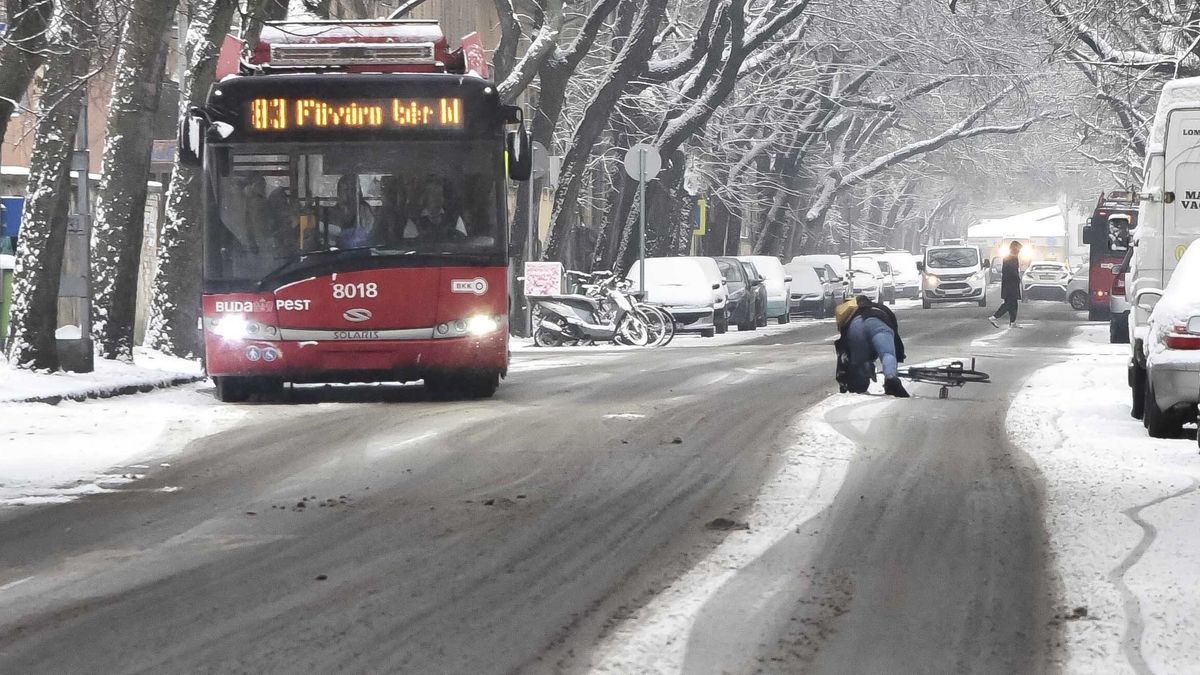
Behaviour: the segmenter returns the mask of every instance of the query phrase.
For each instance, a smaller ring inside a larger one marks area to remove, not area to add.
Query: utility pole
[[[86,373],[94,371],[94,352],[91,334],[90,251],[91,234],[88,133],[88,98],[85,90],[71,162],[71,170],[76,174],[76,212],[70,217],[64,251],[59,294],[59,326],[76,326],[79,332],[78,338],[72,334],[56,340],[60,365],[66,371]]]

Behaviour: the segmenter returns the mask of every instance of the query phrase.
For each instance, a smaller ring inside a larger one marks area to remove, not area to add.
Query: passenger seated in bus
[[[423,181],[419,213],[405,226],[404,239],[448,240],[467,237],[467,229],[461,218],[446,209],[446,186],[442,179],[436,176],[429,176]]]
[[[247,242],[247,247],[250,253],[257,254],[264,248],[271,248],[272,236],[271,238],[272,220],[267,202],[265,178],[260,174],[252,174],[246,180],[242,190],[244,198],[244,226],[246,230]]]
[[[329,234],[336,241],[339,248],[360,248],[374,244],[375,216],[373,209],[359,191],[358,176],[353,174],[346,174],[339,178],[337,186],[337,201],[330,211],[329,220]]]
[[[299,252],[301,241],[299,227],[299,216],[296,203],[292,196],[290,189],[286,186],[278,186],[266,198],[272,225],[272,236],[277,243],[280,251],[284,256],[292,256]]]
[[[388,244],[394,244],[403,238],[406,227],[409,223],[407,190],[403,179],[398,176],[387,175],[382,177],[380,182],[382,203],[376,214],[376,226],[381,242]]]

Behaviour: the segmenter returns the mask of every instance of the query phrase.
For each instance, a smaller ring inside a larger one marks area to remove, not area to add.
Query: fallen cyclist
[[[874,303],[864,295],[860,295],[837,307],[835,314],[840,336],[835,344],[838,360],[836,376],[843,392],[865,393],[873,377],[875,360],[881,361],[885,378],[884,390],[887,395],[904,398],[909,397],[898,376],[898,364],[906,359],[904,346],[899,334],[898,321],[894,313],[884,305]]]

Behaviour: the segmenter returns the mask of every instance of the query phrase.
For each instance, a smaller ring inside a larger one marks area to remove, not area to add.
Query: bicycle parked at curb
[[[529,297],[533,307],[534,329],[533,337],[536,346],[551,346],[595,345],[598,341],[632,346],[659,346],[669,341],[674,335],[674,324],[661,310],[642,304],[629,293],[629,282],[611,275],[593,275],[577,272],[567,272],[570,277],[581,284],[585,294],[572,294]]]

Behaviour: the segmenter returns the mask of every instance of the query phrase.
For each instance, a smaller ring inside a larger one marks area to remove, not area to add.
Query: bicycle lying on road
[[[937,365],[919,365],[900,369],[897,375],[912,381],[940,385],[939,399],[949,399],[949,388],[959,388],[968,383],[990,383],[990,376],[986,373],[976,370],[976,360],[972,357],[969,370],[962,360],[953,360]]]

